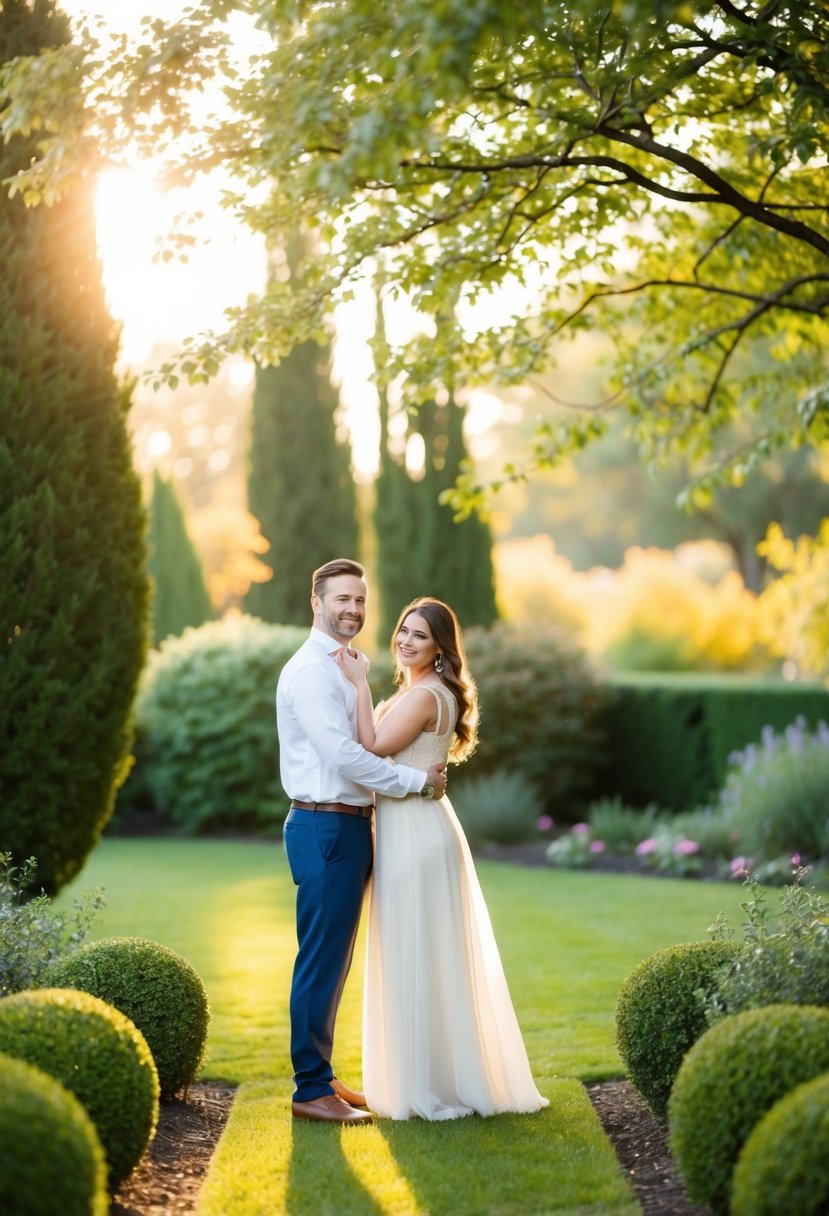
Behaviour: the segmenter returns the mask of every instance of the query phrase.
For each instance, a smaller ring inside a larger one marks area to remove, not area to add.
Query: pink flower
[[[576,823],[571,828],[571,833],[580,836],[589,834],[589,825],[586,823]]]
[[[677,856],[688,856],[693,855],[699,852],[700,846],[697,842],[686,838],[682,838],[675,842],[673,848],[673,853]]]
[[[750,873],[752,866],[752,860],[741,855],[734,858],[730,864],[730,872],[732,877],[736,877]]]
[[[605,850],[605,843],[600,840],[592,840],[589,846],[589,852],[593,854],[602,854]]]
[[[635,848],[635,854],[639,856],[646,856],[655,852],[657,847],[657,842],[654,837],[649,837],[639,843]]]
[[[801,856],[798,852],[794,852],[791,858],[791,863],[794,868],[801,866]]]
[[[552,817],[546,814],[542,814],[537,818],[536,823],[537,830],[540,832],[545,832],[550,830],[555,825]]]

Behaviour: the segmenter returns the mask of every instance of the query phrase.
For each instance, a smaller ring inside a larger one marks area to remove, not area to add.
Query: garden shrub
[[[73,912],[55,911],[46,892],[29,899],[28,893],[32,890],[37,867],[36,858],[29,858],[19,866],[14,866],[9,852],[0,855],[0,997],[39,985],[49,966],[55,959],[76,949],[84,939],[94,918],[104,902],[102,889],[75,899]]]
[[[453,806],[471,846],[489,843],[512,843],[526,840],[537,834],[536,824],[542,809],[542,801],[536,786],[519,772],[499,772],[459,780],[451,796]]]
[[[825,1216],[829,1206],[829,1071],[797,1087],[774,1104],[753,1129],[740,1154],[733,1175],[730,1214],[737,1216]]]
[[[770,727],[763,728],[760,744],[752,743],[730,757],[731,767],[716,805],[736,835],[740,852],[758,861],[769,861],[785,853],[795,853],[816,860],[829,857],[829,729],[823,720],[810,732],[802,715],[779,734]]]
[[[168,1100],[192,1083],[198,1072],[205,1049],[209,1017],[208,999],[203,983],[193,967],[180,955],[158,943],[137,937],[104,939],[88,945],[69,957],[58,961],[49,971],[47,979],[51,987],[79,989],[103,1000],[130,1019],[146,1039],[158,1072],[161,1100]]]
[[[829,1007],[829,902],[815,890],[794,882],[782,890],[775,921],[769,922],[765,893],[757,881],[751,877],[747,880],[748,896],[741,906],[746,915],[742,925],[745,948],[736,953],[733,962],[723,968],[717,983],[705,997],[707,1019],[712,1023],[726,1015],[780,1003]],[[712,930],[719,941],[731,941],[733,934],[725,918],[719,915]]]
[[[50,1075],[24,1061],[0,1054],[0,1211],[5,1216],[107,1216],[109,1208],[104,1157],[95,1127],[85,1109],[73,1094]]]
[[[478,628],[467,630],[465,640],[470,669],[478,685],[481,709],[478,750],[467,763],[469,774],[477,776],[503,771],[515,771],[536,785],[543,800],[543,809],[558,818],[576,814],[593,792],[597,769],[604,760],[604,739],[598,724],[598,712],[605,696],[584,655],[572,642],[552,632],[521,630],[498,625],[488,631]]]
[[[146,1040],[126,1016],[92,995],[72,990],[44,989],[14,994],[0,1001],[0,1051],[24,1060],[54,1077],[80,1100],[96,1127],[107,1160],[109,1189],[114,1191],[142,1157],[155,1130],[158,1114],[158,1077]]]
[[[749,1134],[775,1103],[799,1085],[829,1070],[829,1009],[781,1004],[736,1014],[709,1028],[688,1052],[679,1069],[669,1101],[670,1146],[692,1202],[707,1204],[717,1213],[728,1212],[733,1169]]]
[[[588,868],[593,865],[596,859],[606,851],[604,841],[593,837],[590,826],[585,823],[576,823],[566,832],[553,839],[548,846],[545,853],[546,860],[553,865],[571,869]]]
[[[288,800],[280,785],[275,718],[275,687],[281,667],[307,637],[309,630],[291,626],[269,625],[250,617],[240,616],[186,630],[181,637],[168,639],[152,654],[141,684],[137,704],[142,787],[150,790],[155,808],[185,834],[229,829],[262,832],[276,830],[287,814]]]
[[[611,798],[605,798],[592,802],[588,810],[588,819],[592,837],[601,840],[609,853],[621,855],[632,854],[637,843],[651,835],[664,813],[654,804],[643,809],[627,806],[619,796]]]
[[[697,992],[711,990],[724,963],[731,959],[735,949],[730,943],[705,941],[680,945],[659,951],[639,964],[625,980],[618,994],[615,1012],[616,1043],[629,1079],[646,1100],[656,1116],[664,1120],[670,1092],[683,1058],[688,1050],[709,1027]]]

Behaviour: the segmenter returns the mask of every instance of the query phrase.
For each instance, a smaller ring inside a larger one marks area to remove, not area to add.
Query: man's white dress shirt
[[[284,666],[278,680],[276,696],[277,727],[279,740],[281,782],[289,798],[309,802],[342,802],[357,806],[373,803],[372,790],[397,797],[419,792],[427,779],[427,773],[375,756],[360,745],[357,736],[356,708],[357,690],[343,674],[333,656],[338,648],[337,642],[322,631],[312,628],[308,639]]]

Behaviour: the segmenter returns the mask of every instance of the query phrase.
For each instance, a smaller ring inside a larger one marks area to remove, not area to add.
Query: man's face
[[[345,574],[329,578],[323,596],[311,595],[315,626],[342,644],[346,644],[360,632],[365,620],[366,584],[357,576]]]

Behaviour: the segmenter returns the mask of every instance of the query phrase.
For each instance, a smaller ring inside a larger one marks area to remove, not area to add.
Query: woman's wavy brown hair
[[[405,672],[398,662],[396,643],[397,636],[407,616],[415,612],[425,618],[443,661],[442,671],[436,673],[455,698],[458,711],[454,737],[448,758],[457,764],[468,758],[475,751],[479,716],[477,687],[468,669],[460,625],[454,612],[446,603],[431,597],[420,597],[408,604],[401,613],[391,638],[391,651],[395,669],[394,684],[402,684]]]

